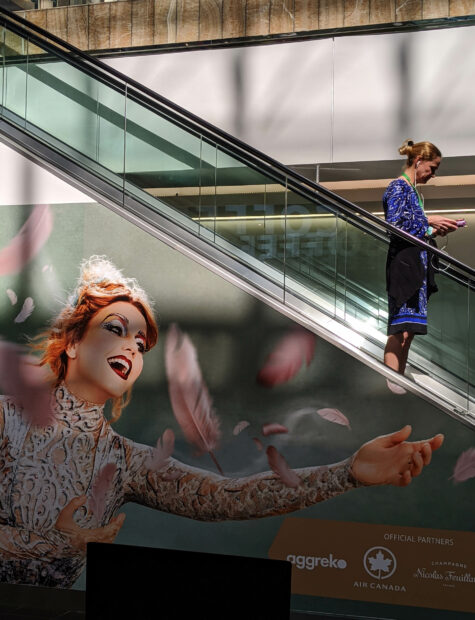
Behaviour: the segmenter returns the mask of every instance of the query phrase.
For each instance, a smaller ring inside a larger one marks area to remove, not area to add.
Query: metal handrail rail
[[[23,37],[28,29],[27,35],[33,42],[81,69],[115,89],[123,90],[126,84],[126,94],[143,103],[159,114],[164,114],[224,148],[232,155],[263,173],[273,177],[286,187],[291,187],[311,198],[316,198],[308,191],[309,187],[313,192],[330,200],[333,208],[366,227],[374,234],[381,234],[381,228],[389,235],[400,238],[431,253],[461,272],[470,280],[475,278],[475,269],[448,255],[427,243],[400,229],[316,183],[230,134],[199,117],[126,75],[109,66],[40,27],[5,9],[0,6],[0,22],[10,27]],[[73,56],[63,51],[68,50]]]

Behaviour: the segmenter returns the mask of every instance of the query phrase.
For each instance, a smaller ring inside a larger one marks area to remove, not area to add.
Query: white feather
[[[15,292],[11,289],[7,289],[6,291],[7,295],[9,298],[12,305],[15,305],[17,302],[17,296]]]
[[[19,313],[14,320],[15,323],[21,323],[25,321],[32,313],[35,307],[32,297],[27,297],[24,302],[22,309]]]

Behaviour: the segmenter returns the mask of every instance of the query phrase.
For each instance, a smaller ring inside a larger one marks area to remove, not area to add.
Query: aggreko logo
[[[328,556],[318,557],[313,556],[295,555],[289,554],[286,559],[289,561],[299,569],[313,570],[319,566],[323,568],[332,568],[345,569],[347,566],[347,562],[343,559],[336,559],[331,552]]]

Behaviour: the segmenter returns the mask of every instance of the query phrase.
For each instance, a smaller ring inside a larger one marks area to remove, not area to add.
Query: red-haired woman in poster
[[[142,368],[144,354],[157,343],[158,330],[147,296],[134,280],[126,278],[104,258],[94,257],[84,263],[77,288],[38,346],[42,353],[41,363],[51,371],[53,388],[53,419],[47,423],[32,419],[15,400],[4,398],[0,405],[0,582],[70,587],[76,580],[84,567],[87,541],[113,541],[125,517],[117,512],[124,503],[133,502],[193,519],[214,521],[250,519],[296,511],[362,485],[383,484],[407,485],[430,461],[432,452],[442,444],[443,436],[412,443],[406,441],[411,427],[366,443],[351,457],[339,463],[294,470],[299,479],[298,486],[288,487],[275,473],[267,472],[239,479],[232,479],[188,466],[170,457],[158,468],[152,447],[137,444],[117,434],[103,415],[105,403],[112,399],[112,421],[117,419]]]

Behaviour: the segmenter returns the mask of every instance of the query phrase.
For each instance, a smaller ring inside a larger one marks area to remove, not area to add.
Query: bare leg
[[[403,349],[403,358],[401,368],[401,374],[405,373],[406,366],[408,358],[409,351],[414,335],[413,333],[405,332],[404,333],[405,339],[405,343]]]
[[[389,336],[387,342],[384,353],[384,363],[390,368],[403,375],[405,371],[410,346],[414,336],[414,334],[407,332],[401,332]]]

